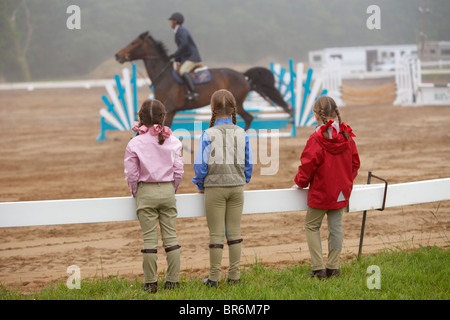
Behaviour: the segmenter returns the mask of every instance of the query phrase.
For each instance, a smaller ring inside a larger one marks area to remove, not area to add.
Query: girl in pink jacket
[[[163,126],[165,115],[165,107],[159,100],[146,100],[142,105],[139,111],[139,123],[135,123],[133,131],[138,132],[137,136],[131,139],[126,148],[124,160],[125,176],[132,195],[136,200],[137,215],[142,229],[144,242],[143,257],[143,267],[145,283],[144,289],[153,293],[157,291],[157,254],[158,234],[157,227],[159,223],[168,265],[166,275],[165,288],[171,288],[178,287],[180,264],[180,252],[176,234],[176,223],[177,211],[175,199],[175,194],[182,180],[183,172],[182,144],[179,139],[172,135],[170,128]]]

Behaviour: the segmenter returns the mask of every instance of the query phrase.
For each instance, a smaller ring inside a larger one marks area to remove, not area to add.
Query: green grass
[[[360,260],[354,260],[341,265],[341,277],[321,281],[304,275],[310,271],[308,264],[282,268],[266,267],[257,262],[253,265],[242,267],[241,284],[230,285],[225,282],[219,284],[219,288],[207,288],[198,277],[187,274],[181,276],[181,287],[174,290],[163,290],[163,279],[159,280],[157,294],[150,294],[142,290],[143,284],[142,279],[129,280],[116,276],[103,279],[94,278],[81,280],[81,289],[68,289],[65,282],[55,283],[39,292],[24,295],[12,288],[0,287],[0,300],[7,300],[450,300],[450,250],[437,247],[422,247],[412,250],[394,249],[386,250],[376,255],[363,256]],[[373,264],[380,268],[381,289],[369,289],[367,283],[372,274],[367,274],[367,268]]]

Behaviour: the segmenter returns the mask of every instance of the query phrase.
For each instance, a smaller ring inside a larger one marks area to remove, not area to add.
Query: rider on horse
[[[173,58],[181,64],[179,71],[180,76],[188,87],[187,99],[192,100],[198,100],[198,93],[196,93],[193,81],[189,73],[197,66],[201,64],[201,60],[199,52],[188,30],[182,26],[184,19],[183,15],[177,12],[171,15],[170,19],[170,26],[174,29],[175,37],[175,41],[178,47],[177,51],[169,56],[169,58]]]

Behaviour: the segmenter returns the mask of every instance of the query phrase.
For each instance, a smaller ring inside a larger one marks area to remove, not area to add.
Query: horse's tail
[[[271,103],[275,103],[277,106],[281,106],[286,112],[293,116],[292,110],[284,99],[279,91],[275,86],[275,79],[273,73],[269,69],[262,67],[254,67],[247,70],[244,74],[249,82],[250,86],[250,90],[256,92],[267,101]]]

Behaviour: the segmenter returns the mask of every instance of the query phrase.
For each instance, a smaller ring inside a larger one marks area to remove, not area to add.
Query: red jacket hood
[[[330,139],[324,138],[321,133],[322,132],[315,132],[312,136],[324,149],[334,155],[341,154],[345,152],[350,146],[350,139],[347,140],[343,135],[344,134],[339,133],[336,138]]]

